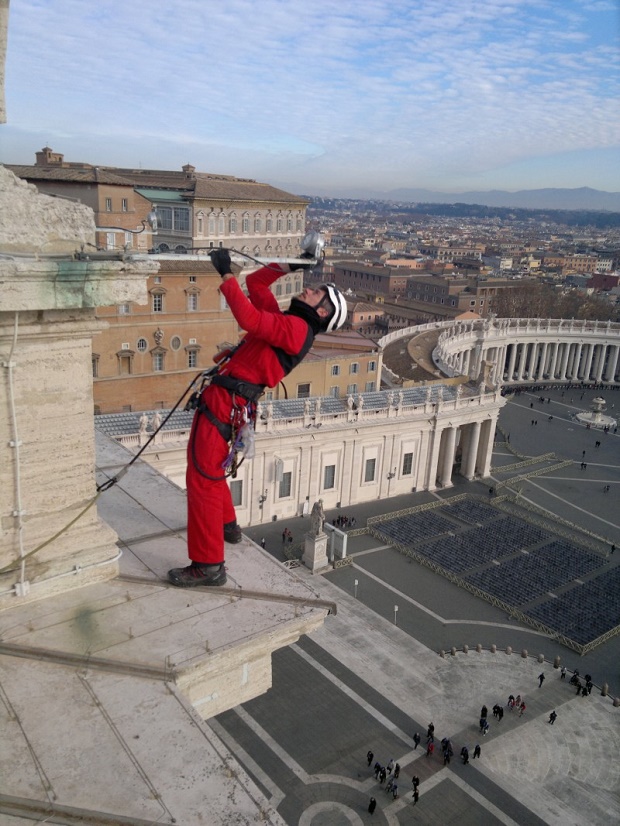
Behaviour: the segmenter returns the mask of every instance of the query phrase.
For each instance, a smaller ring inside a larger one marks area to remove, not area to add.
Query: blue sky
[[[7,124],[0,127],[0,158],[7,163],[34,163],[35,152],[47,144],[70,160],[110,165],[176,169],[189,161],[200,170],[270,181],[308,193],[335,194],[360,187],[384,191],[401,187],[421,187],[443,191],[589,186],[610,191],[620,191],[619,4],[614,0],[343,0],[149,0],[11,0],[6,73]]]

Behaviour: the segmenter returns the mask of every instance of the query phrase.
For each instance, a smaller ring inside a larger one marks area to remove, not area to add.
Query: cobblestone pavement
[[[214,720],[212,724],[288,823],[303,826],[342,826],[346,824],[532,824],[607,824],[620,821],[620,710],[597,689],[583,699],[551,663],[557,655],[570,670],[591,671],[598,686],[606,679],[612,692],[620,693],[620,637],[613,638],[583,658],[436,575],[369,536],[357,536],[348,542],[354,565],[318,578],[300,569],[299,576],[312,579],[323,597],[338,602],[338,611],[319,632],[276,654],[273,666],[273,687],[267,694]],[[610,544],[620,538],[616,516],[620,475],[620,443],[616,434],[601,435],[576,425],[570,415],[586,407],[596,391],[557,390],[521,394],[508,403],[500,421],[514,450],[529,457],[552,451],[575,464],[514,484],[522,498],[584,528]],[[454,478],[454,488],[440,493],[425,492],[345,509],[361,526],[367,517],[463,492],[488,492],[488,482],[473,484]],[[301,543],[306,526],[303,519],[251,527],[245,533],[257,542],[264,536],[268,550],[281,557],[281,532],[287,526]],[[379,786],[365,759],[369,748],[383,765],[392,757],[402,765],[396,800]],[[509,693],[523,695],[527,708],[523,716],[506,711],[500,723],[489,716],[490,732],[482,738],[478,724],[481,705],[506,704]],[[456,748],[450,764],[444,767],[438,746],[433,757],[425,757],[425,731],[432,719],[437,742],[448,735]],[[508,467],[521,461],[506,445],[497,445],[493,464],[509,482],[525,471]],[[458,757],[462,744],[472,747],[480,742],[482,757],[464,766]],[[421,778],[419,803],[413,806],[411,780],[413,772]],[[476,644],[497,645],[497,653],[474,651]],[[454,646],[461,652],[441,659],[437,652]],[[535,656],[521,657],[522,648],[546,658],[542,665]],[[367,812],[370,796],[378,800],[374,816]],[[580,471],[583,450],[589,458],[587,471]],[[414,749],[413,732],[422,734],[422,745]],[[543,670],[547,678],[539,690],[537,677]],[[553,727],[548,721],[552,709],[559,715]],[[535,409],[540,424],[530,425]]]

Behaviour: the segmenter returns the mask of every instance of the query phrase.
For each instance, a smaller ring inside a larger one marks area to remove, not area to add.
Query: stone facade
[[[43,196],[0,166],[0,210],[5,218],[0,231],[0,279],[3,297],[0,313],[0,362],[3,368],[0,403],[7,414],[0,418],[0,608],[10,607],[17,598],[31,600],[117,574],[116,534],[98,518],[96,508],[91,506],[96,493],[94,473],[94,435],[92,417],[91,338],[104,324],[95,318],[95,307],[101,303],[144,300],[146,276],[157,267],[149,261],[90,259],[74,251],[94,241],[93,212],[84,206]]]

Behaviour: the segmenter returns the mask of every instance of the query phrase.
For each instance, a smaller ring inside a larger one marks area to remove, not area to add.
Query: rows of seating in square
[[[412,547],[425,539],[440,535],[455,530],[454,524],[441,515],[439,511],[435,509],[405,515],[374,524],[372,529],[385,538],[386,542],[396,542],[407,547]]]
[[[526,555],[520,554],[483,570],[473,572],[465,577],[467,581],[489,594],[513,606],[524,605],[544,594],[570,582],[573,578],[560,566],[544,562],[535,554]]]
[[[495,508],[485,503],[468,499],[464,499],[442,508],[442,510],[451,515],[468,524],[483,524],[496,518],[500,512]]]
[[[601,566],[602,560],[600,556],[565,539],[557,539],[539,547],[532,552],[538,560],[546,564],[561,567],[565,573],[568,580],[584,576]]]
[[[563,634],[581,645],[587,644],[620,625],[620,569],[616,568],[587,582],[577,585],[557,598],[547,600],[524,611],[526,615]]]

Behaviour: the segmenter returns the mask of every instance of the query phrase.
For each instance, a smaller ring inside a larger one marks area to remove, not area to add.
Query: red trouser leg
[[[229,446],[212,423],[203,415],[196,413],[188,447],[186,480],[188,515],[188,555],[191,560],[206,564],[218,564],[224,562],[224,545],[223,524],[237,520],[229,488],[221,465],[228,454]],[[196,465],[213,479],[207,478],[200,473]]]

